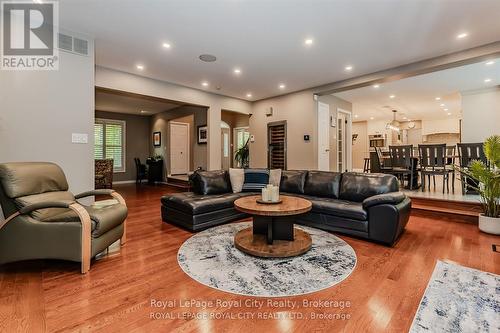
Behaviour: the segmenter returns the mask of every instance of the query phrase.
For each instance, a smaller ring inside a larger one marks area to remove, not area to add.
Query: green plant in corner
[[[475,185],[470,186],[479,193],[481,202],[483,206],[483,213],[480,217],[479,221],[481,230],[488,232],[497,234],[500,229],[500,135],[495,135],[488,138],[484,144],[484,151],[488,164],[475,160],[466,168],[458,169],[462,174],[474,180]],[[488,230],[484,230],[481,225],[485,221],[489,222]]]
[[[236,151],[234,159],[237,161],[239,166],[243,168],[247,168],[249,165],[249,138],[244,145]]]

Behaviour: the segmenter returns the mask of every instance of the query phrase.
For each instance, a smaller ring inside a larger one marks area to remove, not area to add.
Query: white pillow
[[[274,185],[278,187],[280,186],[281,174],[281,169],[270,169],[269,172],[269,184]]]
[[[233,193],[240,193],[242,190],[244,182],[244,169],[236,168],[230,168],[229,171],[230,180]]]

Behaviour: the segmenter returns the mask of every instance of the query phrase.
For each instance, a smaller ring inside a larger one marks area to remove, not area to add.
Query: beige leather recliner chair
[[[54,163],[38,162],[15,162],[0,164],[0,203],[6,220],[0,223],[0,264],[31,259],[58,259],[81,262],[81,272],[86,273],[90,268],[90,260],[120,238],[121,244],[125,244],[127,208],[124,199],[115,191],[108,189],[85,192],[75,196],[68,190],[68,184],[62,169]],[[76,200],[95,195],[108,195],[116,199],[117,203],[109,205],[100,205],[84,206]]]

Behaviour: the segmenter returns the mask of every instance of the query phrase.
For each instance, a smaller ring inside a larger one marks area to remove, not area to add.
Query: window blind
[[[95,122],[94,128],[95,144],[94,155],[96,159],[100,159],[104,158],[109,159],[113,159],[114,172],[121,172],[125,171],[125,148],[124,144],[125,130],[125,122],[113,120],[100,119]]]

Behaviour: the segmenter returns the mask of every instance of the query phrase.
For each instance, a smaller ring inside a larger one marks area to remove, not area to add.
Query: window
[[[95,159],[113,159],[114,172],[125,172],[125,122],[123,121],[106,119],[96,119],[94,126],[94,141],[95,139],[94,156]]]

